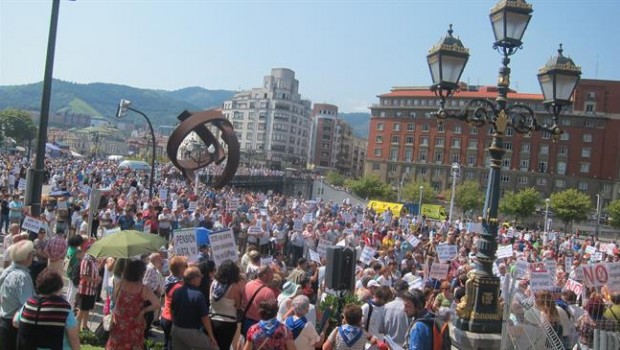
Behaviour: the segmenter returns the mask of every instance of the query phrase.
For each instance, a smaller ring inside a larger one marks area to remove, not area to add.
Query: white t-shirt
[[[373,305],[373,310],[370,316],[370,321],[368,324],[368,332],[376,337],[382,341],[384,334],[383,325],[383,321],[385,313],[384,305],[380,306]],[[369,303],[364,303],[361,307],[363,313],[362,324],[362,328],[366,329],[367,320],[370,308]]]
[[[297,338],[294,340],[295,344],[297,350],[314,350],[314,344],[319,341],[320,337],[316,330],[314,325],[308,319],[308,321]]]

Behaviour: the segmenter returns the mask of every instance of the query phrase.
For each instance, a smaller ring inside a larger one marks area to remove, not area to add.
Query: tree
[[[620,228],[620,199],[619,199],[610,203],[607,207],[607,212],[609,216],[610,221],[610,225],[617,228]]]
[[[538,191],[534,188],[525,188],[518,192],[513,192],[515,191],[505,193],[500,202],[499,209],[502,214],[514,217],[517,222],[519,222],[533,213],[538,205],[542,204],[542,199]]]
[[[353,192],[357,195],[362,198],[375,199],[387,201],[391,201],[395,199],[396,195],[389,185],[383,182],[376,176],[365,176],[357,180],[352,180],[350,179],[345,181],[345,185]]]
[[[345,176],[336,171],[330,170],[325,176],[325,181],[334,186],[338,186],[340,187],[344,185],[346,179]]]
[[[482,207],[484,203],[484,198],[485,194],[480,187],[479,183],[475,181],[466,181],[456,187],[455,196],[455,203],[457,207],[461,209],[465,213],[470,211],[477,210],[482,211]]]
[[[402,191],[402,197],[404,201],[418,203],[420,195],[420,187],[423,186],[422,195],[422,203],[432,203],[436,202],[437,198],[437,193],[429,182],[417,181],[410,182],[403,186]]]
[[[36,137],[37,128],[31,118],[30,114],[26,111],[14,109],[6,109],[0,112],[0,120],[3,128],[4,136],[13,138],[16,142],[20,143],[32,140]]]
[[[564,223],[565,229],[567,228],[569,223],[573,221],[581,222],[587,219],[587,215],[592,211],[592,203],[590,198],[586,194],[575,189],[571,188],[564,191],[552,194],[550,198],[550,207],[552,208],[554,215],[560,219]]]

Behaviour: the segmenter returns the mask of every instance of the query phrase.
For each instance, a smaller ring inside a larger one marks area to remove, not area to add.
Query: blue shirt
[[[432,350],[432,346],[433,332],[431,326],[435,322],[430,318],[428,312],[420,318],[425,318],[430,320],[430,322],[426,322],[419,320],[414,324],[409,335],[409,350]]]
[[[14,261],[0,276],[0,317],[5,318],[13,318],[18,309],[23,306],[30,297],[34,295],[35,292],[33,282],[27,267],[17,264]]]
[[[198,288],[193,286],[184,285],[173,292],[171,306],[173,318],[173,323],[175,326],[183,328],[198,329],[202,328],[202,317],[208,316],[208,310],[206,300],[202,292]]]

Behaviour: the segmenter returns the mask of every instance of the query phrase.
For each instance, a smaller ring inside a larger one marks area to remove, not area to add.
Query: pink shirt
[[[259,308],[259,304],[264,301],[272,300],[276,300],[276,295],[274,291],[268,286],[266,286],[260,290],[254,299],[251,305],[248,306],[248,302],[261,286],[265,285],[260,279],[256,279],[247,283],[244,290],[243,297],[243,304],[247,311],[246,317],[255,320],[260,320]]]

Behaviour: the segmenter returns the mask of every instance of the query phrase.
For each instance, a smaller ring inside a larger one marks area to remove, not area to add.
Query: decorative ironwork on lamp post
[[[500,192],[500,173],[505,152],[503,139],[508,126],[522,134],[530,134],[534,131],[545,131],[551,134],[555,142],[562,133],[558,121],[562,108],[571,104],[571,98],[582,71],[570,58],[564,57],[561,44],[557,54],[537,73],[544,97],[543,103],[548,112],[552,114],[552,124],[539,124],[531,107],[519,103],[508,105],[508,97],[510,81],[510,57],[522,47],[522,38],[531,18],[532,6],[523,0],[502,0],[491,9],[490,18],[495,36],[494,48],[502,55],[502,66],[500,67],[497,85],[498,93],[494,101],[483,99],[472,99],[466,106],[464,110],[457,112],[445,110],[445,101],[459,91],[459,81],[469,57],[469,51],[458,38],[454,37],[451,24],[447,36],[430,50],[427,59],[433,81],[430,89],[441,99],[439,110],[434,114],[440,124],[447,118],[468,122],[471,126],[480,127],[489,124],[493,129],[493,139],[488,149],[491,156],[490,168],[482,221],[483,231],[478,242],[477,265],[466,285],[466,295],[458,306],[456,326],[461,330],[479,333],[500,333],[502,326],[502,311],[499,305],[499,278],[493,275],[492,266],[496,259],[498,226],[498,207]]]

